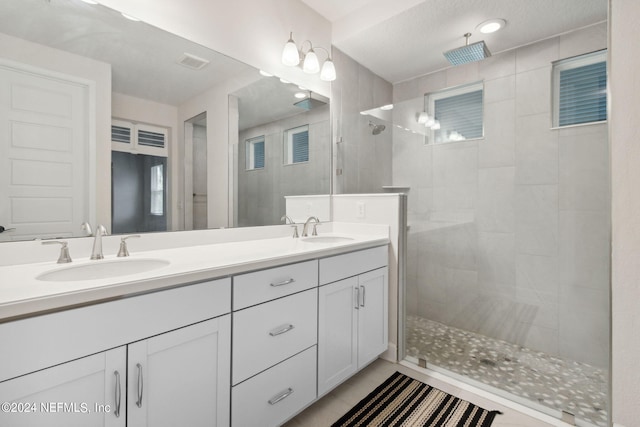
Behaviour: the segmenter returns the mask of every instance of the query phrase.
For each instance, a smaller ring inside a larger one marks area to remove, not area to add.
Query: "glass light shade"
[[[287,66],[297,66],[300,61],[299,53],[296,45],[294,41],[290,38],[288,42],[285,44],[282,55],[282,63]]]
[[[324,62],[320,75],[320,79],[324,81],[334,81],[336,78],[336,71],[335,66],[332,60],[328,59]]]
[[[303,66],[303,70],[305,73],[314,74],[320,71],[320,68],[318,58],[314,51],[310,50],[305,56]]]

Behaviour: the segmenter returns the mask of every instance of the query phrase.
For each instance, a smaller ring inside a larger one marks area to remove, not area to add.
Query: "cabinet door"
[[[126,423],[126,347],[120,347],[115,349],[89,356],[0,383],[0,402],[9,402],[9,406],[0,411],[0,425],[16,427],[64,426],[73,427],[124,427]]]
[[[128,364],[128,426],[148,426],[152,427],[173,426],[229,426],[230,415],[230,314],[140,341],[129,345]]]
[[[322,395],[356,372],[358,368],[357,327],[357,318],[359,310],[359,303],[356,296],[358,281],[357,277],[353,277],[320,287],[319,292],[318,358],[318,396]]]
[[[359,369],[376,358],[388,348],[388,273],[385,267],[358,276],[359,295],[358,326],[358,365]]]

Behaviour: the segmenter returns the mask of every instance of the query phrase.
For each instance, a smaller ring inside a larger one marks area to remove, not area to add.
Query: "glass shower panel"
[[[425,112],[425,98],[421,96],[393,105],[393,186],[409,187],[404,331],[405,356],[410,360],[560,418],[563,412],[574,415],[579,424],[603,426],[607,423],[609,299],[609,245],[608,140],[606,123],[574,128],[549,130],[549,114],[517,118],[514,113],[515,99],[497,102],[485,101],[485,136],[479,139],[438,144],[430,143],[429,130],[416,126],[420,113]],[[495,95],[496,85],[487,85],[485,95],[490,101]]]

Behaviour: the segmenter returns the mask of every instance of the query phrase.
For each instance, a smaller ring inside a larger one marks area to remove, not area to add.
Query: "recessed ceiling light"
[[[501,29],[506,25],[506,21],[503,19],[491,19],[480,24],[476,27],[480,32],[484,34],[488,34],[493,33]]]
[[[381,110],[387,111],[393,109],[393,104],[387,104],[389,105],[386,105],[379,107]]]
[[[259,70],[259,73],[263,76],[267,77],[271,77],[274,75],[272,74],[271,74],[263,70]]]
[[[299,99],[302,99],[307,97],[307,94],[302,92],[296,92],[294,96]]]

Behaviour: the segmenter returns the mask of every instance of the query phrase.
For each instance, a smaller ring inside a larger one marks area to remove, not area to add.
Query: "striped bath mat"
[[[350,427],[354,426],[381,427],[489,427],[499,411],[488,411],[400,373],[396,372],[389,378],[335,423],[331,427]]]

